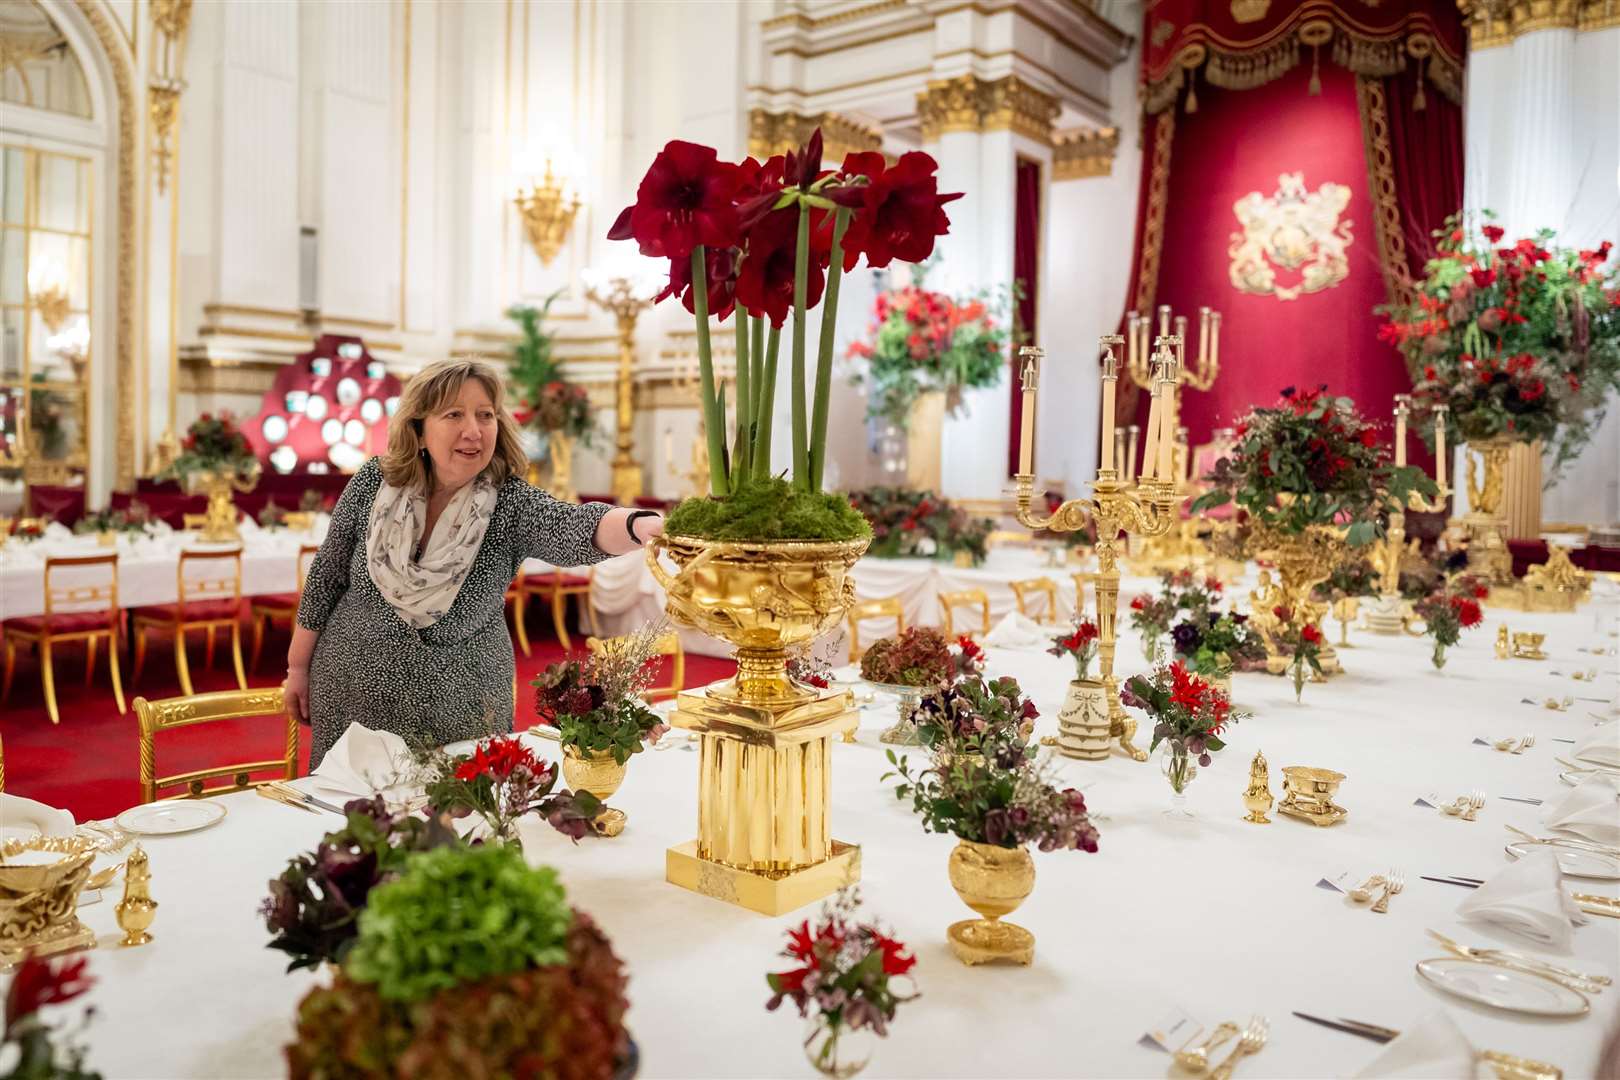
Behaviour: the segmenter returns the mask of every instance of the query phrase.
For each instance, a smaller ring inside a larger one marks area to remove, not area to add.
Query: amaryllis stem
[[[773,325],[769,329],[768,340],[765,347],[765,365],[762,379],[761,404],[758,415],[758,424],[752,458],[755,480],[764,480],[770,478],[775,395],[781,335],[780,327]]]
[[[736,333],[736,393],[735,398],[736,432],[730,473],[741,480],[750,474],[749,454],[752,444],[753,407],[750,317],[740,306],[737,310]]]
[[[700,387],[703,407],[705,434],[709,457],[712,496],[723,496],[730,493],[729,476],[726,469],[724,424],[720,403],[716,396],[709,328],[706,255],[702,244],[692,250],[692,282],[699,363]]]
[[[796,237],[793,307],[791,388],[793,396],[791,420],[793,461],[792,472],[794,485],[805,490],[810,490],[808,451],[808,423],[805,390],[806,371],[805,362],[809,241],[809,206],[800,201]]]
[[[765,328],[767,320],[763,315],[752,319],[752,336],[751,353],[754,365],[752,382],[755,398],[751,411],[757,425],[766,411],[773,406],[774,402],[767,403],[764,384],[765,356]]]
[[[830,403],[831,371],[842,269],[842,241],[850,219],[851,211],[840,207],[836,212],[828,275],[822,307],[821,329],[810,450],[810,490],[819,491],[822,487]]]

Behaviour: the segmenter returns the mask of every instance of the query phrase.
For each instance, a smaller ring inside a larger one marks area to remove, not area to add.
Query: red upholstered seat
[[[291,593],[271,594],[257,596],[252,599],[252,606],[256,608],[285,609],[296,609],[301,601],[301,593],[292,592]]]
[[[591,580],[585,576],[551,573],[526,575],[523,579],[523,585],[530,589],[547,589],[558,586],[560,577],[560,585],[564,588],[587,588]]]
[[[17,617],[6,621],[5,627],[36,635],[48,632],[54,635],[76,633],[94,630],[107,630],[113,626],[113,611],[102,610]]]
[[[184,605],[183,615],[179,604],[151,605],[132,609],[132,616],[150,621],[173,622],[181,620],[195,622],[210,620],[234,620],[240,615],[239,602],[232,600],[194,601]]]

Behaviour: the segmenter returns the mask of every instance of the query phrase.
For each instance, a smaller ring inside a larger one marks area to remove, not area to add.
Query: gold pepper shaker
[[[1506,659],[1510,657],[1509,636],[1509,629],[1506,623],[1501,623],[1498,629],[1495,641],[1495,654],[1498,659]]]
[[[120,945],[127,947],[139,946],[152,942],[152,936],[146,932],[155,917],[156,902],[151,898],[149,858],[138,844],[127,860],[125,871],[125,889],[123,898],[116,907],[117,923],[126,933]]]
[[[1257,752],[1251,763],[1249,785],[1243,795],[1244,806],[1250,811],[1243,820],[1257,824],[1268,824],[1272,820],[1265,814],[1274,802],[1269,786],[1269,771],[1267,762],[1262,752]]]

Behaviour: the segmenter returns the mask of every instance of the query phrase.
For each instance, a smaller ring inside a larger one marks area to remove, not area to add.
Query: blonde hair
[[[422,427],[425,420],[447,408],[459,395],[466,380],[474,379],[483,387],[493,403],[497,421],[495,454],[482,473],[498,486],[511,476],[524,477],[529,462],[521,446],[518,426],[504,405],[504,384],[492,366],[476,358],[459,357],[433,363],[411,377],[390,424],[387,452],[380,461],[385,482],[397,487],[431,491],[431,471],[423,448]]]

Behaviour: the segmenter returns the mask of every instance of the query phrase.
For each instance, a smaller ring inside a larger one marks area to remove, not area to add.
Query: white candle
[[[1170,332],[1170,327],[1171,309],[1169,305],[1160,305],[1158,309],[1159,325],[1159,336],[1168,336]]]
[[[1140,432],[1139,424],[1130,424],[1128,428],[1128,448],[1124,458],[1126,474],[1123,479],[1127,482],[1135,481],[1137,475],[1136,470],[1136,463]]]
[[[1022,400],[1020,434],[1020,475],[1032,475],[1033,435],[1038,384],[1038,362],[1042,354],[1040,348],[1027,346],[1020,349],[1020,355],[1024,361],[1021,372],[1022,382]]]
[[[1404,394],[1396,397],[1395,415],[1396,419],[1395,448],[1395,463],[1398,468],[1407,465],[1407,450],[1406,446],[1407,428],[1407,413],[1406,400]]]
[[[1175,333],[1178,340],[1176,348],[1176,358],[1178,367],[1183,367],[1185,363],[1185,352],[1187,340],[1188,319],[1184,316],[1176,316],[1175,321]]]
[[[1155,377],[1152,382],[1150,408],[1139,478],[1145,481],[1151,481],[1156,477],[1158,455],[1161,438],[1162,379]],[[1157,376],[1157,363],[1153,368]]]
[[[1174,436],[1176,420],[1176,388],[1173,380],[1166,378],[1160,381],[1164,403],[1161,421],[1158,463],[1156,470],[1156,479],[1162,482],[1168,482],[1174,479],[1173,466]]]
[[[1209,371],[1218,370],[1218,355],[1221,321],[1222,317],[1219,312],[1211,312],[1211,334],[1209,357]]]
[[[1151,385],[1151,356],[1150,351],[1151,317],[1144,315],[1138,319],[1138,361],[1141,366],[1135,370],[1145,373],[1148,384],[1148,389]]]
[[[1138,370],[1139,360],[1138,346],[1139,342],[1139,323],[1141,318],[1137,312],[1133,310],[1127,312],[1126,337],[1126,356],[1127,370],[1133,372]]]
[[[1201,379],[1208,369],[1211,327],[1211,309],[1206,306],[1200,308],[1200,331],[1198,354],[1198,368]]]
[[[1446,420],[1447,410],[1445,406],[1438,406],[1436,410],[1436,482],[1443,496],[1447,489],[1448,454],[1446,444]]]
[[[1185,483],[1191,480],[1190,432],[1186,426],[1177,426],[1176,431],[1177,476],[1180,482]]]
[[[1117,361],[1111,344],[1105,344],[1106,353],[1103,362],[1103,370],[1101,383],[1102,405],[1101,449],[1100,470],[1114,470],[1115,420],[1115,397],[1117,381]]]

